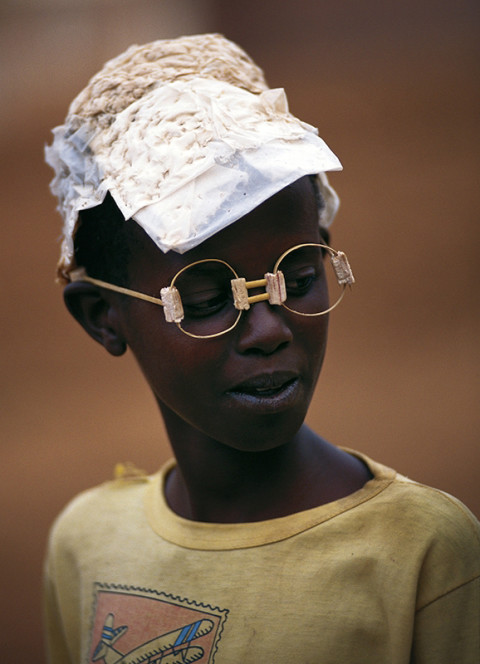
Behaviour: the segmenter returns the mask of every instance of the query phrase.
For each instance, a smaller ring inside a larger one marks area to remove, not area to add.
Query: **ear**
[[[122,334],[118,316],[118,311],[114,305],[103,296],[101,289],[88,283],[77,282],[68,284],[64,290],[64,301],[69,311],[92,338],[99,343],[113,356],[120,356],[125,353],[127,346]]]

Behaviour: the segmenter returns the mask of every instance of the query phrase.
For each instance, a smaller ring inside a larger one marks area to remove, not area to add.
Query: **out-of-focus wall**
[[[130,44],[193,33],[208,28],[211,11],[211,0],[72,0],[2,0],[0,8],[0,81],[2,93],[2,104],[0,110],[0,136],[4,139],[9,135],[11,126],[39,126],[39,118],[50,112],[59,121],[64,117],[66,106],[102,63],[122,51]]]
[[[343,201],[333,232],[333,246],[346,249],[355,269],[358,284],[332,316],[329,354],[308,421],[334,442],[359,449],[417,479],[457,494],[479,515],[478,462],[478,218],[478,137],[476,111],[478,104],[477,8],[474,2],[367,0],[336,3],[321,0],[243,1],[235,4],[210,0],[3,0],[0,9],[0,121],[2,222],[0,228],[0,267],[3,320],[1,328],[1,428],[4,468],[1,490],[3,544],[0,559],[2,598],[2,661],[42,661],[39,616],[41,563],[48,525],[72,494],[108,478],[115,461],[129,459],[153,472],[170,452],[152,399],[131,358],[111,359],[68,317],[53,279],[60,222],[47,186],[52,174],[43,163],[43,143],[50,141],[50,128],[62,122],[69,102],[104,61],[132,43],[202,31],[219,31],[240,42],[264,67],[271,85],[285,86],[294,112],[317,127],[342,160],[345,171],[331,177]]]

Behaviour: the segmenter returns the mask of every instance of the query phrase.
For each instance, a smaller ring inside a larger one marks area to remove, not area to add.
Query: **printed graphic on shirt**
[[[151,590],[122,586],[96,584],[95,605],[89,661],[104,664],[187,664],[195,662],[202,664],[214,664],[216,652],[228,611],[215,607]]]

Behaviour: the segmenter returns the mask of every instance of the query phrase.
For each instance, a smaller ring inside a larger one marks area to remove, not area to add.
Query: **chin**
[[[254,418],[255,422],[247,421],[251,418],[245,418],[245,421],[238,428],[234,436],[219,437],[221,443],[240,452],[253,453],[267,452],[275,449],[280,448],[292,443],[303,424],[307,411],[294,415],[290,412],[288,418],[279,415],[271,415],[260,418]]]

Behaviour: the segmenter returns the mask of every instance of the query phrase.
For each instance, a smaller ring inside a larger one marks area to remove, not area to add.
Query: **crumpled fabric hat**
[[[123,54],[108,62],[71,104],[64,124],[53,129],[54,141],[45,150],[46,160],[56,171],[50,187],[59,200],[59,208],[64,220],[63,239],[58,271],[60,280],[69,281],[68,273],[76,267],[74,257],[74,238],[78,223],[78,211],[99,205],[109,191],[126,220],[133,217],[162,251],[188,251],[248,213],[268,198],[304,175],[317,174],[318,185],[327,205],[319,213],[320,226],[329,227],[338,207],[338,197],[329,184],[325,172],[342,169],[338,159],[319,136],[317,130],[291,115],[284,89],[269,89],[262,72],[242,49],[219,34],[207,34],[153,42],[142,46],[132,46]]]

